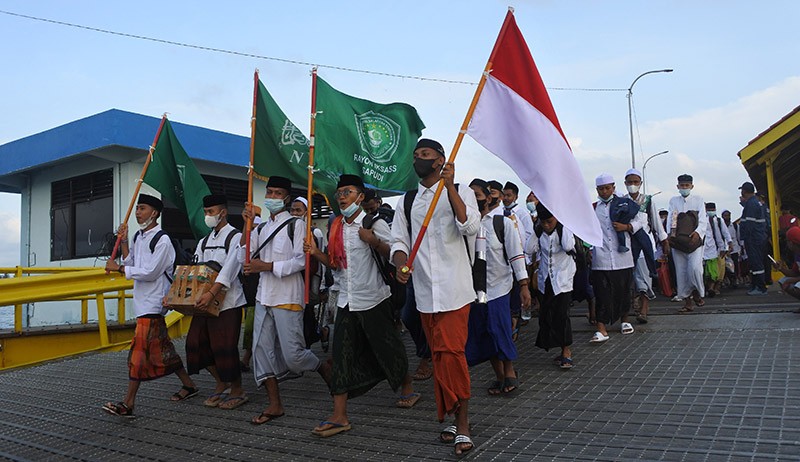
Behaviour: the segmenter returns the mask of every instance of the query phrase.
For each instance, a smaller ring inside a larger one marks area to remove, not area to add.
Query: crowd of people
[[[186,342],[186,369],[167,333],[165,297],[169,289],[176,250],[158,223],[163,206],[160,198],[139,194],[135,215],[139,228],[130,240],[126,223],[119,227],[122,261],[108,260],[106,268],[134,281],[133,303],[137,324],[129,355],[129,383],[123,401],[103,404],[104,411],[127,418],[134,417],[135,398],[141,382],[177,373],[183,387],[170,398],[180,402],[200,393],[191,377],[204,369],[215,379],[215,388],[202,404],[229,411],[250,401],[242,386],[242,372],[252,370],[256,384],[265,389],[269,404],[250,420],[255,426],[272,422],[286,413],[280,394],[281,383],[312,371],[318,374],[332,395],[332,411],[310,433],[327,438],[352,429],[347,404],[385,380],[397,394],[396,407],[412,408],[421,397],[413,382],[432,378],[438,420],[452,419],[437,437],[462,456],[474,448],[469,423],[470,368],[487,362],[496,378],[485,389],[490,396],[514,393],[519,386],[514,362],[518,356],[516,340],[531,311],[538,313],[537,348],[558,350],[552,363],[565,371],[575,366],[570,308],[577,302],[588,301],[589,320],[597,329],[588,341],[595,345],[609,341],[612,325],[624,335],[635,333],[633,322],[649,323],[649,304],[658,290],[683,303],[679,313],[689,313],[726,287],[749,283],[752,297],[765,294],[770,265],[786,275],[779,283],[784,291],[800,299],[800,229],[796,219],[781,219],[781,237],[787,245],[786,260],[768,264],[769,214],[751,182],[741,185],[742,218],[733,222],[727,209],[717,218],[716,205],[693,193],[693,177],[685,173],[677,178],[678,193],[663,210],[641,191],[643,176],[636,168],[624,172],[625,193],[617,191],[614,176],[605,172],[596,177],[595,215],[602,231],[602,244],[590,246],[559,222],[558,217],[530,192],[522,205],[517,184],[475,178],[467,184],[455,183],[455,164],[447,162],[442,145],[431,139],[420,139],[413,154],[419,187],[402,195],[393,209],[355,175],[341,174],[334,197],[340,213],[330,218],[327,232],[313,227],[313,239],[306,239],[307,200],[291,197],[291,180],[274,175],[268,179],[260,218],[255,205],[246,203],[242,216],[250,224],[249,249],[246,235],[229,224],[226,196],[206,195],[203,206],[210,234],[199,242],[194,254],[199,262],[217,262],[220,271],[213,285],[195,304],[205,308],[226,291],[218,316],[193,316]],[[401,333],[407,330],[413,340],[419,367],[412,373]],[[315,289],[307,304],[304,298],[306,271]],[[319,339],[327,358],[321,358],[308,347]],[[240,359],[239,341],[244,318],[244,356]],[[430,213],[440,181],[445,187]]]

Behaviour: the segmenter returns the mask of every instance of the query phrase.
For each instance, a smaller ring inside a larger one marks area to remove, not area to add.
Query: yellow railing
[[[127,325],[128,332],[119,333],[121,328],[125,330],[125,299],[132,297],[125,292],[133,288],[133,283],[117,273],[106,274],[103,268],[37,268],[15,267],[11,268],[0,268],[0,274],[5,273],[14,277],[0,279],[0,306],[14,306],[14,327],[12,335],[4,334],[0,340],[0,369],[19,366],[90,351],[125,348],[130,341],[133,325]],[[24,304],[51,301],[81,301],[81,323],[86,328],[70,330],[64,326],[49,326],[45,328],[24,329],[22,320]],[[171,336],[181,336],[187,331],[190,318],[185,319],[180,313],[172,312],[167,318]],[[117,300],[117,325],[112,336],[109,331],[105,303],[107,299]],[[97,329],[89,328],[88,313],[90,300],[95,300],[97,311]],[[49,340],[42,341],[41,336],[50,335]],[[78,334],[88,339],[77,340]]]

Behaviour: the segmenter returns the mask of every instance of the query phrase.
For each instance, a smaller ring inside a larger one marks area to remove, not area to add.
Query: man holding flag
[[[455,453],[459,456],[473,449],[474,445],[470,437],[468,406],[470,395],[470,378],[465,355],[470,307],[475,298],[472,282],[471,258],[477,233],[480,227],[480,218],[475,195],[467,185],[454,185],[454,163],[446,163],[444,150],[440,143],[429,139],[420,139],[414,151],[414,170],[421,180],[417,189],[406,194],[415,194],[410,212],[406,212],[405,200],[399,201],[393,222],[391,256],[396,268],[405,268],[415,237],[419,234],[427,212],[431,208],[435,189],[440,180],[444,180],[445,201],[434,204],[431,226],[437,231],[421,243],[414,268],[414,293],[421,320],[432,354],[434,386],[438,418],[441,423],[447,415],[455,415],[455,423],[441,431],[440,441],[455,444]],[[411,273],[398,270],[397,278],[400,283],[406,284]],[[411,217],[411,223],[406,220],[407,215]]]

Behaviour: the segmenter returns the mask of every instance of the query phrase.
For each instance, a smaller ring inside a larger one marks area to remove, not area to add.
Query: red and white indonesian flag
[[[580,169],[562,130],[543,82],[525,41],[515,22],[513,13],[509,11],[490,59],[491,67],[466,133],[510,166],[519,177],[562,224],[588,243],[602,246],[602,233],[590,200]]]

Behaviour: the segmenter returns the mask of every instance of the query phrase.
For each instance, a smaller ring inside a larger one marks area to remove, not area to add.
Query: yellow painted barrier
[[[127,348],[132,338],[135,322],[125,323],[125,299],[131,297],[126,291],[132,289],[133,283],[117,273],[108,274],[101,268],[0,268],[0,273],[13,274],[13,278],[0,279],[0,306],[15,306],[14,331],[0,332],[0,370],[31,365],[45,361],[91,352],[116,351]],[[22,306],[29,303],[78,299],[81,303],[81,324],[28,328],[22,329]],[[176,338],[187,334],[191,318],[172,311],[165,317],[170,336]],[[112,325],[107,324],[105,305],[105,299],[116,299],[118,303],[117,323]],[[88,300],[95,300],[98,316],[98,323],[88,323]]]

